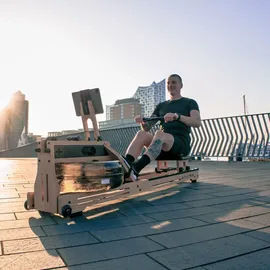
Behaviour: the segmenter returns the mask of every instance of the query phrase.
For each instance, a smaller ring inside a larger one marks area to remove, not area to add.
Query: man
[[[190,137],[191,127],[197,128],[201,126],[201,120],[199,107],[196,101],[192,99],[181,96],[181,90],[183,86],[182,78],[176,74],[169,75],[167,82],[167,89],[171,99],[157,105],[151,117],[165,117],[161,122],[161,129],[156,132],[154,136],[148,132],[155,125],[157,121],[148,122],[144,122],[142,116],[136,116],[135,121],[141,124],[142,130],[138,131],[128,148],[124,159],[130,169],[128,177],[134,181],[138,179],[140,171],[148,165],[152,161],[156,159],[160,154],[173,155],[188,155],[191,149],[190,146]],[[147,149],[140,159],[136,160],[145,146]]]

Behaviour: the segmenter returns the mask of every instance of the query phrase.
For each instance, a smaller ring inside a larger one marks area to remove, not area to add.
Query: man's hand
[[[157,121],[155,120],[147,122],[144,122],[143,120],[143,116],[139,116],[141,115],[137,116],[134,119],[136,122],[137,123],[141,125],[141,129],[147,132],[151,130],[151,128],[155,125]],[[155,117],[157,115],[152,114],[151,117]]]
[[[175,113],[168,113],[164,116],[164,120],[166,123],[172,121],[176,120],[178,117],[179,116]]]
[[[133,119],[137,122],[136,123],[140,124],[143,123],[143,117],[139,115],[140,116],[137,116]]]

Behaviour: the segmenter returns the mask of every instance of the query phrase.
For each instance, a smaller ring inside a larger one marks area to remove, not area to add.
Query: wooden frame
[[[171,160],[175,162],[176,162],[176,170],[179,171],[188,171],[190,170],[190,166],[188,166],[188,163],[189,159],[187,156],[186,158],[179,160]],[[170,170],[172,169],[174,169],[169,167],[169,160],[157,160],[157,166],[155,171],[158,173],[164,171],[166,171],[165,172]]]

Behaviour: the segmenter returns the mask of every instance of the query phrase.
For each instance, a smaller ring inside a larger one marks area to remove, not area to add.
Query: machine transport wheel
[[[72,212],[72,210],[70,206],[68,205],[64,205],[62,208],[62,215],[63,217],[67,217],[71,216]]]
[[[182,167],[180,167],[179,170],[179,172],[184,172],[184,168]]]
[[[29,208],[27,200],[24,202],[24,207],[26,210],[30,210],[30,208]]]
[[[189,171],[190,170],[190,166],[186,166],[186,171]]]

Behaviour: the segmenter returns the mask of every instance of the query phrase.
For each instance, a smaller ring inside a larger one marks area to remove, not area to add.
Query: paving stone
[[[176,203],[174,204],[161,205],[153,206],[145,205],[140,207],[134,206],[131,205],[130,207],[120,208],[119,211],[125,215],[139,215],[153,213],[157,213],[167,211],[179,210],[191,208],[189,207],[183,203]]]
[[[3,188],[1,185],[0,190],[1,194],[3,192],[15,192],[13,193],[17,192],[15,185],[14,187],[7,187],[3,186]]]
[[[214,207],[211,207],[209,206],[207,207],[193,208],[181,210],[169,211],[159,213],[149,214],[146,215],[156,220],[167,220],[180,218],[189,217],[193,217],[199,215],[204,215],[210,213],[220,212],[220,210]]]
[[[270,195],[270,186],[268,186],[268,189],[265,188],[257,193],[260,197],[269,197]]]
[[[263,225],[255,222],[250,221],[249,218],[244,218],[246,219],[239,219],[225,222],[225,224],[231,225],[237,227],[249,230],[255,230],[260,229],[266,226]]]
[[[153,206],[152,202],[156,202],[157,201],[162,200],[166,201],[171,198],[174,197],[174,198],[182,191],[181,195],[183,193],[182,189],[182,185],[181,187],[181,191],[174,186],[166,190],[162,190],[158,192],[152,192],[143,196],[144,202],[146,205],[150,205]],[[186,190],[184,186],[184,191]]]
[[[0,199],[0,203],[2,206],[2,203],[6,203],[15,202],[22,203],[22,206],[25,200],[25,198],[7,198],[5,199]]]
[[[23,184],[23,187],[28,188],[33,188],[34,190],[34,184]]]
[[[266,179],[268,180],[252,183],[242,183],[241,186],[237,185],[238,181],[233,180],[235,184],[234,184],[237,188],[238,186],[240,187],[244,185],[244,187],[246,187],[256,190],[260,191],[261,190],[269,190],[270,188],[269,179]]]
[[[210,183],[208,177],[207,178],[205,182],[203,182],[201,176],[200,179],[196,184],[197,185],[191,185],[190,188],[191,189],[197,190],[201,192],[202,194],[206,194],[221,190],[226,189],[230,190],[235,188],[227,184],[223,181],[223,182],[219,184],[220,183]]]
[[[83,212],[83,215],[79,216],[78,215],[75,219],[71,218],[64,218],[61,216],[56,215],[48,213],[44,213],[41,215],[45,216],[49,216],[58,224],[78,224],[83,222],[85,222],[83,223],[92,221],[92,219],[94,220],[110,219],[122,217],[124,216],[122,214],[114,215],[109,215],[106,213],[101,213],[101,216],[99,216],[97,212],[94,210],[90,210],[92,211]]]
[[[24,198],[26,201],[27,197],[27,193],[19,193],[21,192],[18,193],[19,197]]]
[[[16,229],[0,230],[0,241],[11,240],[20,239],[24,239],[39,236],[45,236],[45,234],[41,227],[34,227],[30,228],[24,228]]]
[[[69,235],[65,235],[34,238],[19,240],[7,241],[3,241],[3,246],[4,254],[20,253],[48,249],[55,249],[59,248],[76,246],[80,245],[91,244],[100,242],[88,233],[84,232],[85,233],[80,233]]]
[[[32,210],[31,211],[19,212],[15,212],[16,219],[19,220],[33,218],[40,219],[42,217],[40,213],[38,212],[40,211]]]
[[[213,192],[216,194],[220,192],[239,191],[241,192],[243,190],[250,189],[248,190],[255,191],[264,190],[270,187],[269,182],[269,180],[257,182],[241,182],[241,180],[240,179],[236,180],[237,178],[238,177],[233,177],[233,179],[229,182],[225,183],[225,182],[217,184],[215,185],[217,186],[210,189],[204,189],[205,194],[207,194],[209,192]]]
[[[190,201],[186,203],[188,206],[197,207],[208,206],[213,205],[211,206],[216,206],[220,204],[232,202],[236,201],[240,201],[250,199],[254,197],[247,194],[241,195],[236,195],[225,197],[217,197],[203,200],[195,201]]]
[[[236,236],[228,237],[205,242],[166,250],[148,253],[148,257],[149,256],[162,264],[172,270],[177,269],[183,269],[200,266],[221,260],[227,259],[231,257],[254,251],[267,247],[267,243],[253,238],[242,235],[238,235]]]
[[[54,225],[44,226],[43,228],[47,235],[52,236],[52,235],[65,234],[80,232],[87,231],[92,231],[111,228],[127,226],[146,223],[152,222],[155,220],[151,218],[146,216],[135,216],[133,217],[121,217],[113,219],[93,220],[86,222],[81,222],[75,223],[71,222],[68,224]]]
[[[11,198],[17,198],[19,197],[18,192],[10,191],[4,191],[6,192],[1,192],[0,195],[0,199]]]
[[[93,231],[92,234],[100,240],[103,241],[108,241],[124,239],[128,238],[135,237],[150,235],[177,230],[200,226],[206,224],[205,222],[201,222],[191,218],[184,218],[182,219],[177,219],[170,221],[157,222],[131,226],[118,228],[114,228],[102,230]]]
[[[266,226],[270,226],[270,213],[267,214],[259,215],[258,216],[250,217],[249,220],[255,222]]]
[[[148,236],[148,238],[153,240],[158,243],[168,248],[186,245],[209,240],[233,235],[245,232],[250,230],[249,228],[245,228],[244,226],[240,227],[225,223],[216,223],[218,224],[213,224],[205,226],[192,228],[187,229],[178,231],[164,233],[156,235]],[[255,228],[261,227],[256,224],[254,224]],[[245,226],[248,227],[248,225]]]
[[[70,222],[72,223],[57,225],[52,225],[44,226],[43,229],[46,234],[46,235],[50,236],[66,234],[70,234],[82,232],[87,232],[89,227],[89,224],[86,225],[82,223],[74,223]]]
[[[255,193],[255,198],[258,200],[265,201],[263,200],[268,201],[270,197],[270,191],[269,186],[267,190],[266,188],[263,190],[257,191],[256,195]]]
[[[219,197],[229,196],[236,195],[245,194],[254,193],[254,194],[258,192],[255,190],[253,190],[249,188],[234,188],[234,189],[227,191],[214,192],[213,195]]]
[[[214,197],[210,195],[203,195],[205,194],[200,195],[192,194],[189,192],[188,194],[184,194],[180,196],[181,195],[171,197],[167,197],[154,200],[152,199],[148,199],[147,201],[152,205],[162,205],[175,203],[186,202],[200,201],[201,200],[211,199]],[[189,205],[188,203],[187,205]]]
[[[0,177],[0,183],[4,185],[4,187],[15,187],[19,185],[29,184],[29,181],[24,179],[16,179],[18,178],[13,179],[9,178],[5,179],[1,179]],[[27,175],[27,172],[26,173]]]
[[[35,190],[31,187],[32,188],[26,188],[22,186],[18,187],[15,188],[17,193],[25,193],[32,192]]]
[[[58,251],[61,256],[65,262],[69,265],[86,263],[93,262],[122,257],[158,250],[162,250],[163,247],[152,241],[148,239],[142,237],[140,238],[131,239],[109,242],[90,245],[86,245],[78,247],[59,249]]]
[[[223,185],[219,184],[215,184],[214,186],[210,184],[211,188],[205,188],[201,189],[197,187],[198,182],[196,185],[196,188],[193,188],[193,186],[190,186],[190,189],[195,190],[201,194],[210,194],[212,193],[213,195],[219,192],[223,192],[236,190],[235,189],[235,187],[230,185],[225,185],[225,182]],[[205,183],[204,184],[205,186]]]
[[[108,220],[111,219],[115,219],[120,218],[125,216],[121,213],[119,208],[115,207],[111,209],[106,211],[107,210],[103,211],[104,210],[96,211],[97,210],[85,211],[83,215],[77,219],[79,220],[80,218],[86,220],[84,221],[97,219],[101,220],[106,219]]]
[[[11,229],[29,227],[38,226],[55,224],[55,222],[50,218],[45,217],[45,218],[36,219],[34,218],[24,220],[20,220],[8,221],[0,222],[0,230],[7,229]]]
[[[241,205],[241,208],[245,208],[255,206],[264,205],[268,203],[254,199],[244,199],[246,200],[237,201],[221,204],[215,205],[214,207],[225,211],[225,210],[229,211],[230,210],[234,210],[240,207]]]
[[[150,206],[144,202],[138,199],[141,199],[139,198],[133,198],[129,200],[128,198],[122,199],[124,200],[118,199],[114,200],[109,203],[105,202],[105,203],[98,204],[93,206],[90,206],[86,208],[86,213],[87,215],[89,211],[96,211],[96,213],[102,213],[107,211],[111,211],[117,209],[118,213],[119,212],[122,210],[136,209],[139,209]]]
[[[248,236],[263,240],[269,242],[270,242],[270,227],[269,227],[262,229],[246,233],[245,235],[249,235]]]
[[[16,202],[16,203],[9,205],[9,203],[2,204],[2,207],[0,209],[0,214],[9,213],[17,212],[21,212],[26,211],[24,207],[24,202],[18,203],[20,202]]]
[[[6,208],[9,209],[11,208],[14,209],[12,208],[16,209],[16,207],[23,207],[24,205],[24,201],[19,201],[17,198],[16,201],[8,202],[3,203],[2,208]],[[24,211],[26,211],[25,208]],[[2,203],[2,200],[1,201]]]
[[[213,213],[205,215],[196,216],[196,219],[211,223],[215,222],[219,222],[237,219],[249,217],[258,215],[270,212],[270,208],[268,207],[260,206],[256,206],[244,208],[243,207],[242,209],[240,204],[238,208],[230,211],[225,211],[217,213]]]
[[[269,248],[259,251],[258,251],[248,254],[234,258],[225,260],[226,261],[218,262],[210,265],[206,265],[205,264],[204,269],[211,270],[216,270],[214,269],[223,270],[243,270],[247,269],[256,270],[268,270],[270,269],[269,260],[270,248]]]
[[[9,213],[7,214],[0,214],[0,221],[13,220],[15,220],[15,215],[13,213]]]
[[[49,252],[47,251],[40,251],[36,252],[24,253],[13,255],[4,255],[0,256],[0,269],[11,270],[17,269],[24,270],[30,270],[28,269],[35,270],[44,269],[48,268],[65,266],[65,264],[64,263],[55,250],[50,250]]]
[[[73,266],[66,268],[61,268],[61,270],[110,270],[114,269],[127,270],[139,270],[137,269],[153,270],[157,269],[158,270],[163,270],[167,269],[147,256],[145,255],[135,255],[117,259],[113,259],[105,261],[93,263],[79,265],[77,266]]]
[[[270,196],[260,196],[256,197],[257,200],[269,203],[270,201]]]

